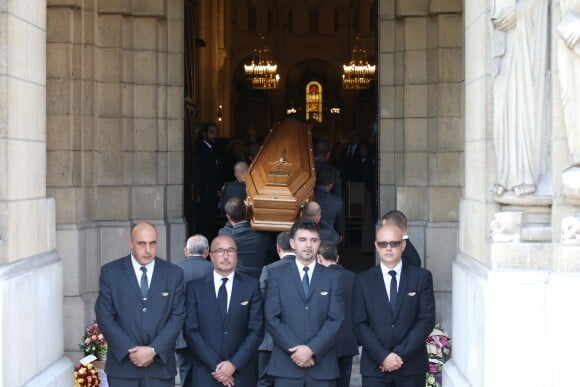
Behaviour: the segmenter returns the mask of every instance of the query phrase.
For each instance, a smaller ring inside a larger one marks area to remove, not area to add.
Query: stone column
[[[404,212],[409,220],[409,237],[423,259],[424,266],[433,272],[437,304],[437,320],[446,329],[451,329],[451,261],[456,252],[460,197],[464,178],[463,169],[463,124],[461,120],[463,109],[461,89],[463,80],[462,47],[463,42],[461,4],[454,1],[381,1],[379,9],[380,24],[379,43],[380,60],[379,99],[380,131],[380,215],[395,207]]]
[[[66,385],[72,382],[72,364],[63,355],[63,265],[55,249],[54,201],[46,195],[46,1],[7,0],[0,3],[0,120],[0,325],[2,333],[0,344],[0,385],[7,386],[34,385]]]
[[[78,347],[84,328],[94,317],[93,305],[98,291],[98,276],[101,265],[129,253],[127,240],[130,224],[139,220],[148,220],[157,226],[159,241],[158,256],[171,261],[182,260],[185,237],[185,227],[182,215],[183,152],[183,2],[178,0],[132,1],[103,0],[97,1],[50,0],[48,5],[47,64],[48,91],[47,124],[48,159],[47,188],[56,201],[56,245],[64,261],[65,283],[65,349],[74,360],[80,358]]]
[[[459,242],[459,252],[453,264],[453,354],[451,360],[444,365],[444,386],[499,386],[532,385],[552,386],[573,385],[577,383],[575,368],[576,350],[570,344],[580,322],[580,315],[570,302],[580,297],[580,247],[577,243],[578,208],[565,200],[560,180],[561,171],[565,168],[568,156],[559,93],[556,62],[552,59],[550,71],[545,74],[550,94],[543,108],[552,109],[551,119],[547,124],[547,172],[533,195],[498,199],[494,186],[497,180],[496,151],[493,141],[494,122],[493,65],[491,60],[495,53],[491,40],[493,29],[492,18],[499,1],[465,1],[464,25],[465,31],[465,188],[461,204]],[[551,11],[552,20],[547,20],[549,44],[545,47],[548,57],[555,58],[555,29],[559,15]],[[528,8],[532,1],[501,1],[501,7]],[[511,90],[521,100],[527,97],[521,91]],[[543,4],[555,10],[557,1]]]

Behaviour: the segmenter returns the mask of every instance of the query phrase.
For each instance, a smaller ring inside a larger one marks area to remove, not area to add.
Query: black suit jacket
[[[362,182],[362,158],[360,152],[360,144],[357,142],[355,150],[353,155],[349,155],[350,144],[347,144],[342,152],[341,161],[342,168],[341,169],[342,176],[345,182],[345,183],[350,181],[355,182]]]
[[[185,317],[183,271],[176,265],[156,257],[154,270],[147,298],[143,299],[138,281],[132,266],[130,255],[105,264],[101,269],[99,284],[99,293],[95,306],[95,310],[99,326],[108,343],[108,353],[105,371],[109,375],[121,378],[141,378],[147,375],[158,378],[170,378],[176,376],[176,365],[174,351],[175,342]],[[136,367],[130,360],[128,350],[136,346],[151,346],[158,352],[153,364],[145,368]]]
[[[340,273],[340,278],[344,292],[345,318],[340,329],[339,338],[337,345],[337,357],[358,355],[358,345],[352,322],[352,301],[353,287],[355,275],[354,273],[346,269],[341,264],[334,264],[326,267],[329,269]]]
[[[237,250],[237,265],[236,270],[241,273],[249,275],[257,279],[259,279],[263,267],[272,261],[275,254],[275,247],[270,234],[258,231],[252,229],[249,222],[245,221],[232,226],[229,222],[222,228],[218,231],[218,235],[225,235],[229,236],[236,242]]]
[[[200,196],[201,203],[217,205],[217,191],[221,189],[223,185],[219,163],[219,158],[217,157],[215,147],[211,148],[202,140],[197,147],[197,156],[195,168],[194,190],[195,194]]]
[[[293,254],[289,254],[284,256],[279,260],[263,267],[261,275],[259,280],[260,284],[260,288],[264,296],[265,290],[269,274],[269,270],[273,269],[276,267],[290,263],[294,263],[296,256]],[[261,351],[272,351],[273,347],[273,341],[271,336],[266,330],[263,340],[258,349]]]
[[[247,195],[246,188],[246,182],[235,182],[226,182],[224,185],[224,193],[222,197],[222,207],[224,207],[228,200],[235,197],[238,197],[242,199],[246,199]]]
[[[192,281],[188,284],[186,294],[186,319],[184,327],[184,335],[188,346],[199,361],[194,362],[193,376],[194,386],[210,386],[223,387],[210,375],[221,361],[229,360],[235,365],[237,369],[233,376],[237,386],[255,386],[257,382],[257,374],[256,353],[263,334],[263,306],[262,297],[257,280],[239,273],[234,275],[228,311],[226,318],[222,320],[217,301],[212,272],[203,278]]]
[[[343,235],[340,223],[343,210],[343,201],[341,197],[333,194],[321,186],[315,186],[315,199],[319,204],[321,208],[321,219],[333,227],[339,235]]]
[[[403,261],[415,266],[420,267],[422,266],[421,260],[419,255],[417,251],[414,246],[409,239],[406,239],[406,246],[403,252],[402,257]]]
[[[273,339],[274,345],[267,372],[273,377],[296,378],[304,378],[307,372],[316,380],[331,380],[339,377],[336,346],[341,325],[344,318],[344,308],[343,293],[339,273],[317,264],[312,274],[308,296],[304,295],[301,279],[296,264],[286,264],[269,270],[269,277],[266,285],[265,308],[266,327]],[[302,344],[307,345],[314,353],[316,364],[309,368],[300,368],[292,362],[289,348]]]
[[[190,256],[184,258],[186,259],[176,264],[181,267],[184,273],[184,281],[186,285],[190,281],[204,277],[213,271],[213,265],[209,260],[202,256],[198,255]],[[187,347],[182,331],[181,330],[176,343],[176,349],[183,349]]]
[[[316,173],[323,168],[330,168],[334,172],[335,176],[335,180],[333,188],[331,192],[334,195],[341,197],[342,189],[342,182],[341,173],[339,169],[328,163],[325,159],[319,158],[314,158],[315,168]]]
[[[360,366],[361,375],[378,377],[382,375],[379,367],[387,355],[392,352],[397,353],[402,359],[404,363],[400,369],[393,372],[401,375],[424,374],[428,369],[428,358],[425,345],[425,341],[435,325],[435,306],[432,277],[431,273],[427,270],[403,263],[397,299],[397,308],[394,314],[391,310],[381,270],[380,264],[356,276],[354,284],[353,307],[353,322],[358,341],[363,348]]]

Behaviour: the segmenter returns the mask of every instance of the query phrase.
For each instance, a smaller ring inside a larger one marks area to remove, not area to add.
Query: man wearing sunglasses
[[[431,272],[401,260],[406,244],[403,228],[395,224],[386,224],[377,231],[375,245],[380,260],[380,264],[356,276],[354,284],[353,305],[353,322],[359,343],[363,348],[360,366],[363,387],[424,387],[426,383],[426,373],[428,369],[428,357],[425,345],[425,341],[435,324],[435,305]]]

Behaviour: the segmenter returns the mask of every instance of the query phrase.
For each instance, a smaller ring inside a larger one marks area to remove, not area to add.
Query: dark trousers
[[[175,350],[177,363],[179,372],[181,386],[193,386],[193,381],[192,374],[194,358],[193,352],[187,348],[184,348]]]
[[[317,380],[312,378],[308,372],[307,372],[304,378],[300,379],[286,378],[275,378],[275,387],[336,387],[336,380]]]
[[[337,382],[337,387],[349,387],[350,383],[352,368],[353,356],[342,356],[338,358],[340,376]]]
[[[398,374],[386,373],[385,372],[384,376],[378,377],[374,377],[362,376],[362,387],[424,387],[426,384],[426,373],[415,375],[407,375],[403,376]]]
[[[267,374],[267,366],[269,362],[271,355],[271,351],[259,351],[258,365],[259,371],[259,377],[257,387],[274,387],[274,378]]]
[[[153,378],[146,376],[140,379],[130,379],[107,376],[107,382],[110,387],[174,387],[175,383],[174,378],[168,379],[163,379]]]

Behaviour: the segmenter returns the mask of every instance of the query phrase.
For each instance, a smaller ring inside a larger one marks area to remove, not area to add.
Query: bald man
[[[157,246],[157,232],[154,225],[142,221],[132,227],[129,240],[130,254],[104,265],[101,269],[99,284],[99,293],[95,306],[97,321],[108,344],[108,352],[105,370],[110,387],[154,386],[173,387],[177,368],[174,353],[175,342],[185,318],[183,272],[181,268],[156,256]]]
[[[213,266],[212,272],[202,278],[192,281],[187,285],[186,298],[186,319],[183,332],[187,343],[195,358],[192,375],[192,384],[187,387],[200,386],[206,387],[256,386],[258,375],[257,361],[258,347],[263,336],[263,302],[258,280],[235,271],[237,262],[237,247],[235,242],[230,236],[220,235],[212,241],[209,255]]]
[[[360,366],[363,387],[425,387],[428,358],[425,345],[425,341],[435,324],[435,305],[432,276],[429,271],[403,261],[402,254],[406,246],[405,231],[397,224],[386,224],[377,231],[375,245],[380,262],[377,266],[357,275],[354,282],[353,305],[353,322],[358,342],[363,348]]]

